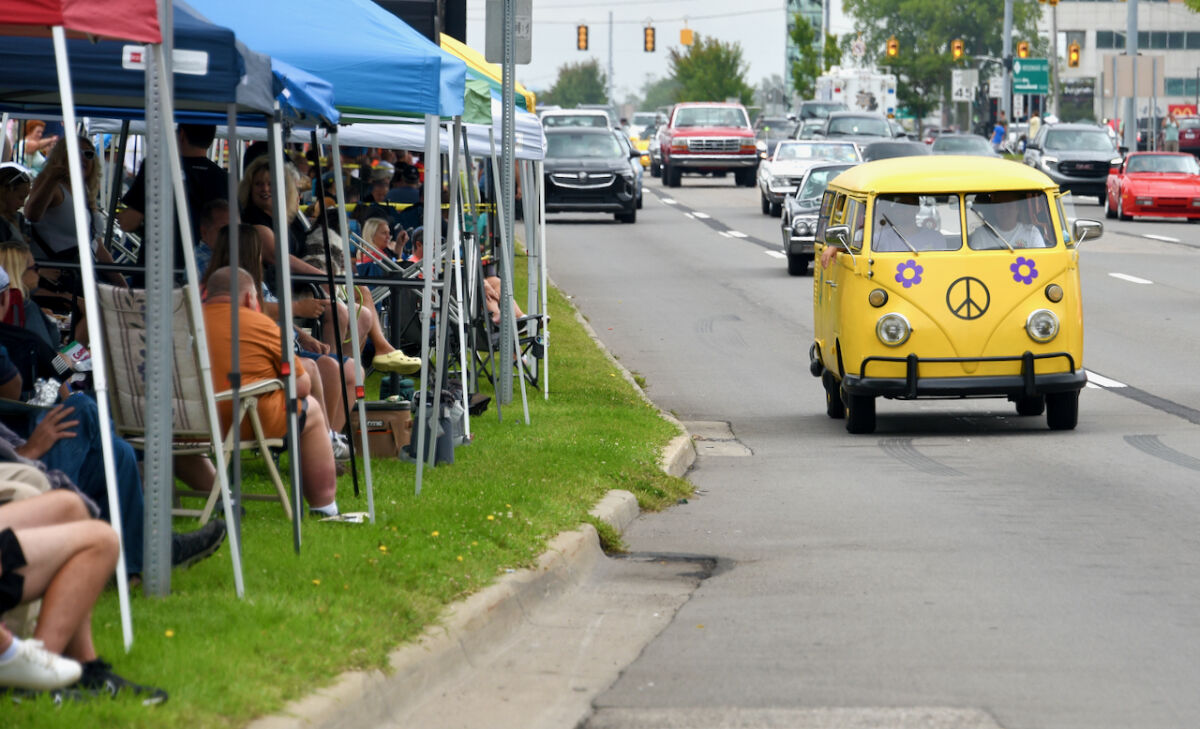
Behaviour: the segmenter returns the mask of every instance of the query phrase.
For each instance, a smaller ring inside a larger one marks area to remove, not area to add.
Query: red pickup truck
[[[755,136],[743,105],[732,103],[702,102],[686,102],[674,105],[667,124],[660,128],[658,135],[662,159],[662,177],[667,187],[679,187],[683,172],[723,174],[733,170],[736,184],[749,187],[755,185],[758,159]]]

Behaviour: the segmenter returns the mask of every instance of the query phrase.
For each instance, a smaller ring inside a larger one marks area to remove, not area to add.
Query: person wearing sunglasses
[[[20,212],[30,191],[31,185],[31,176],[24,167],[15,163],[0,164],[0,242],[13,241],[27,242],[32,232],[30,225]]]
[[[84,295],[78,270],[52,268],[43,264],[51,262],[75,263],[79,261],[67,150],[67,144],[56,144],[52,151],[46,165],[34,180],[25,207],[25,216],[32,223],[34,235],[30,246],[41,265],[42,288],[74,298]],[[102,231],[98,202],[101,179],[100,161],[90,140],[81,136],[79,143],[85,191],[85,209],[89,218],[90,242],[96,263],[113,264],[113,258],[100,242]],[[73,306],[76,338],[86,344],[86,330],[77,325],[81,317],[77,304]],[[104,277],[115,285],[124,286],[126,281],[117,273],[107,273]]]

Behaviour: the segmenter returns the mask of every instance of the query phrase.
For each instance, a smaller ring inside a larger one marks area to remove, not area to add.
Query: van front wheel
[[[1051,430],[1073,430],[1077,424],[1079,391],[1051,393],[1046,395],[1046,408],[1047,424]]]
[[[853,434],[869,434],[874,432],[876,424],[875,411],[875,400],[874,396],[852,395],[842,392],[842,398],[845,404],[846,430]]]

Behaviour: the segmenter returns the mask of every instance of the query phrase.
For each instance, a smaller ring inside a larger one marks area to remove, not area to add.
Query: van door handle
[[[825,283],[831,287],[837,288],[837,283],[831,280],[826,280]]]

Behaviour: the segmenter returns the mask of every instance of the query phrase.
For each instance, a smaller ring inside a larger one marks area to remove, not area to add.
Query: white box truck
[[[880,73],[872,69],[864,68],[843,69],[835,66],[816,80],[816,99],[820,101],[844,102],[850,110],[876,112],[889,116],[895,116],[897,109],[897,83],[896,76],[892,74]]]

